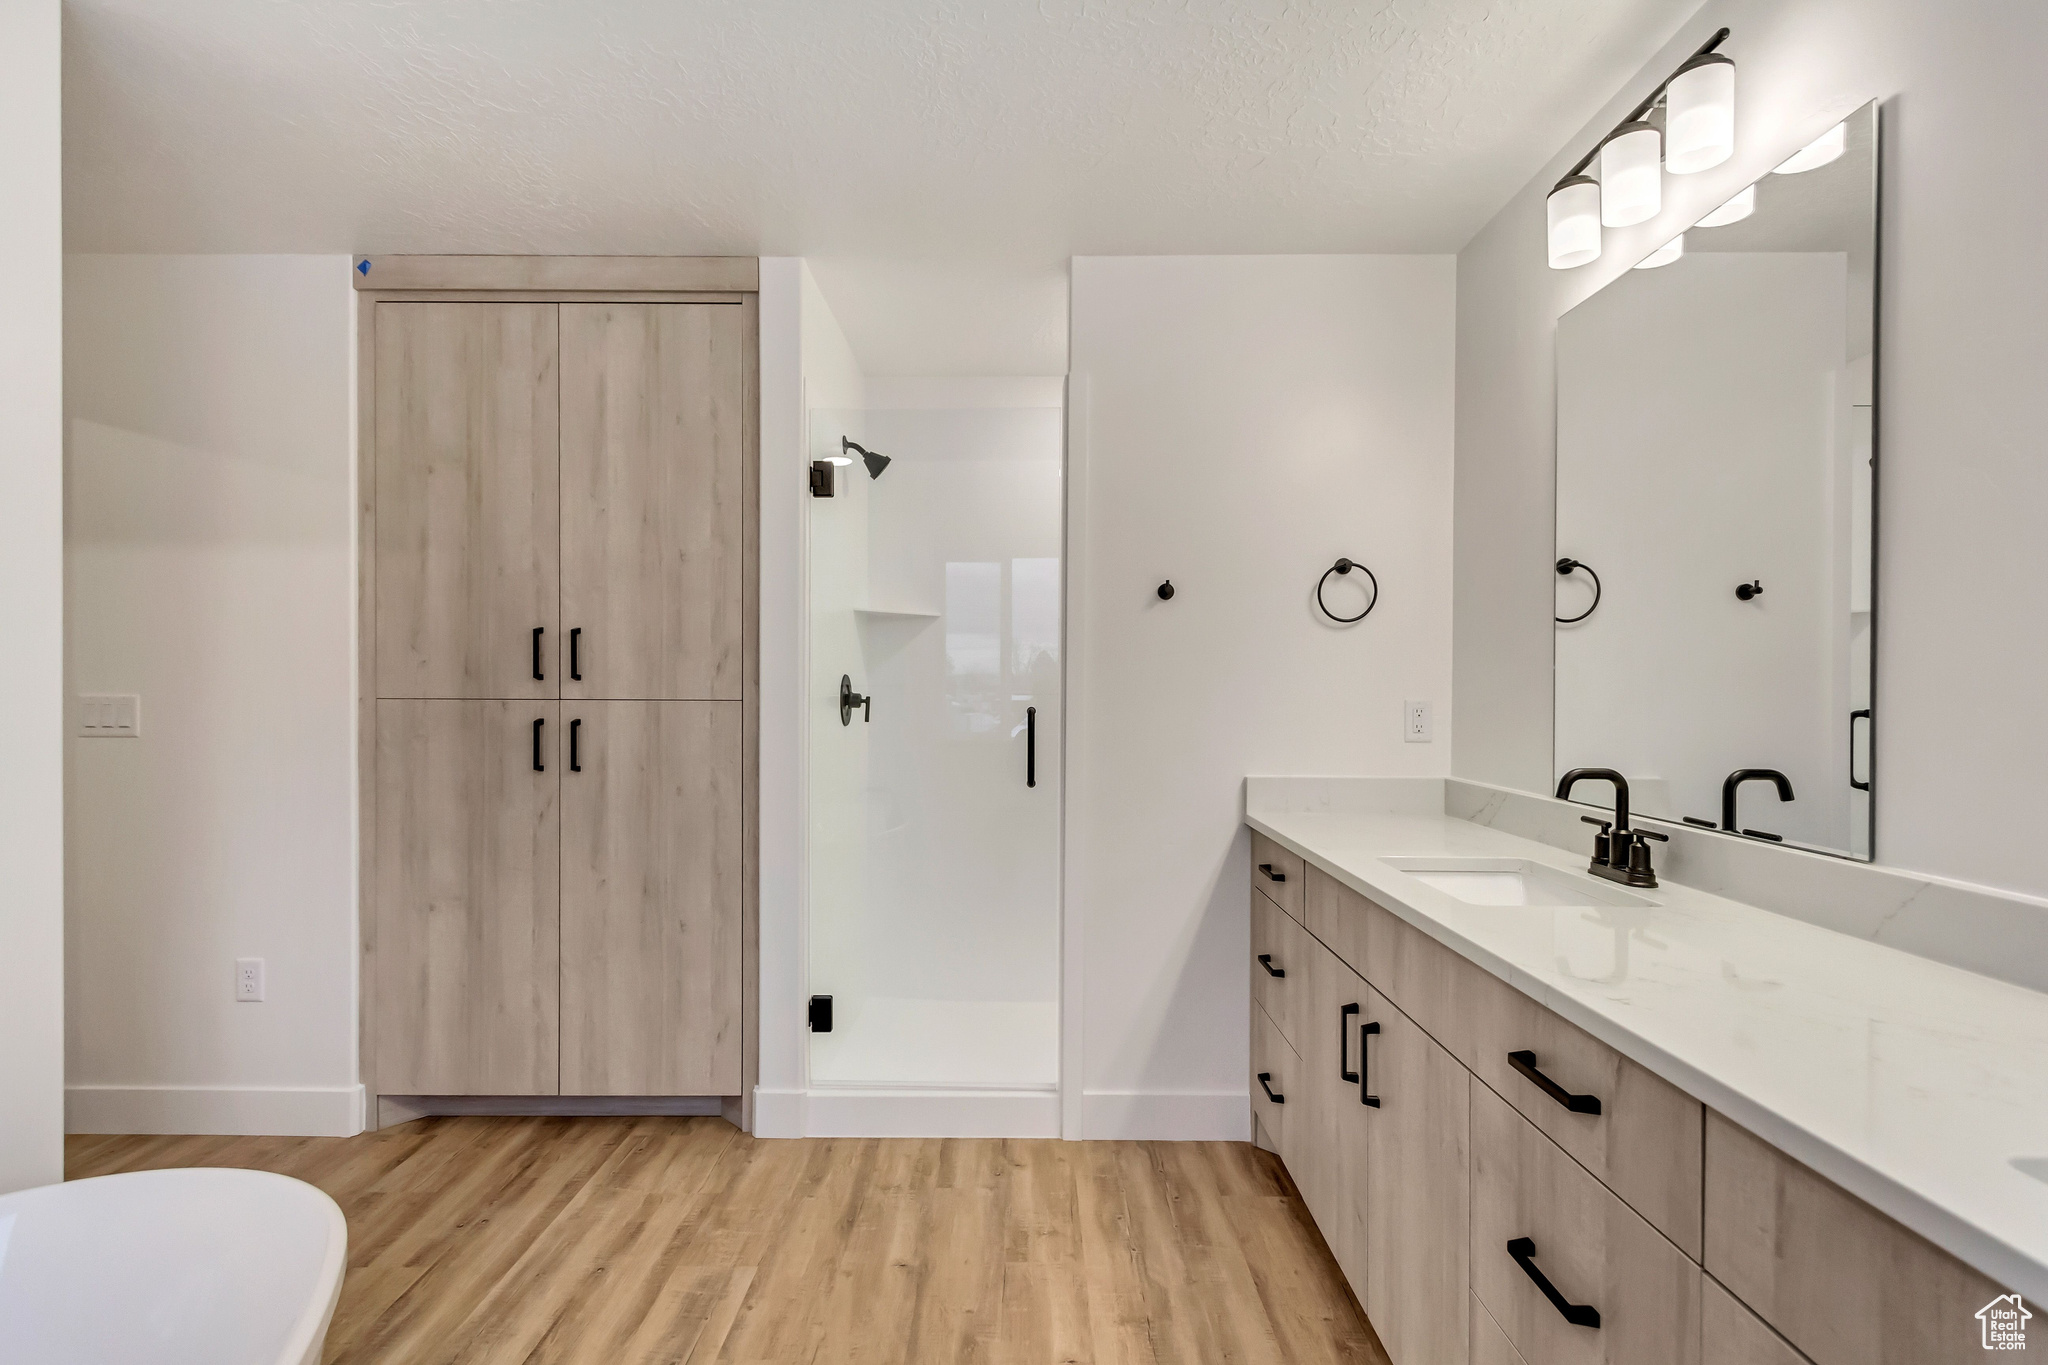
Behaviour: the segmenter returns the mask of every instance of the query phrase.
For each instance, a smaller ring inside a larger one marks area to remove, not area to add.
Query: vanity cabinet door
[[[1366,1109],[1368,1136],[1366,1204],[1371,1213],[1366,1254],[1367,1290],[1360,1297],[1394,1365],[1461,1365],[1467,1358],[1470,1260],[1469,1115],[1471,1078],[1463,1066],[1375,989],[1368,989],[1367,1021],[1380,1027],[1366,1040],[1363,1084],[1380,1105]]]
[[[1471,1275],[1474,1292],[1523,1357],[1543,1365],[1699,1365],[1702,1276],[1699,1267],[1490,1089],[1474,1084],[1471,1103],[1472,1155]],[[1598,1312],[1598,1326],[1574,1321],[1543,1292],[1545,1282],[1572,1309]]]
[[[1811,1365],[1807,1360],[1709,1276],[1703,1278],[1701,1365]]]
[[[1358,1076],[1360,1028],[1367,1017],[1368,988],[1361,979],[1318,942],[1304,934],[1310,990],[1300,1028],[1304,1105],[1290,1120],[1302,1126],[1289,1136],[1298,1154],[1288,1165],[1326,1242],[1361,1302],[1366,1298],[1368,1110],[1362,1103],[1359,1082],[1344,1075]]]

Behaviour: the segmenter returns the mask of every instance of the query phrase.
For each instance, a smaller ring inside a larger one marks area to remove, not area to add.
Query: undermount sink
[[[1595,880],[1520,858],[1420,857],[1384,857],[1383,862],[1466,904],[1485,906],[1622,906],[1649,907],[1657,903]]]

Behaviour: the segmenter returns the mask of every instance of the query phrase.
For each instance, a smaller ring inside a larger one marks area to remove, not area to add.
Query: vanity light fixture
[[[1567,172],[1550,193],[1547,204],[1547,251],[1550,267],[1570,270],[1600,256],[1600,226],[1629,226],[1652,219],[1661,209],[1661,177],[1668,151],[1664,133],[1646,119],[1661,101],[1667,103],[1667,127],[1674,111],[1683,117],[1685,163],[1670,165],[1674,173],[1704,169],[1726,159],[1733,147],[1733,62],[1724,57],[1704,63],[1729,36],[1730,30],[1723,27]],[[1601,162],[1598,182],[1585,174],[1596,158]],[[1666,100],[1682,77],[1686,79],[1674,103]],[[1715,152],[1724,139],[1728,150]]]
[[[1602,247],[1600,212],[1601,193],[1599,183],[1589,176],[1575,175],[1559,183],[1549,196],[1547,205],[1549,264],[1554,269],[1569,269],[1592,261],[1600,255]]]
[[[1751,185],[1693,224],[1697,228],[1710,228],[1731,224],[1750,217],[1755,209],[1756,187]]]
[[[1729,57],[1711,51],[1689,59],[1671,79],[1666,90],[1665,165],[1672,174],[1689,174],[1709,169],[1727,160],[1734,150],[1734,105],[1735,65]]]
[[[1634,121],[1620,125],[1604,140],[1599,150],[1600,218],[1603,227],[1625,227],[1647,221],[1661,211],[1661,166],[1662,134],[1650,123]]]
[[[1677,260],[1682,256],[1684,247],[1684,234],[1681,233],[1640,261],[1633,268],[1639,270],[1658,268]]]
[[[1775,168],[1776,174],[1798,174],[1822,167],[1840,158],[1846,150],[1846,123],[1839,123]]]

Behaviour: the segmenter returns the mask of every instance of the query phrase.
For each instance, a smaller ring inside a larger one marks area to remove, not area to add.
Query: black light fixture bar
[[[1664,96],[1673,79],[1694,61],[1715,51],[1730,35],[1731,30],[1723,26],[1669,76],[1643,101],[1592,147],[1557,184],[1560,188],[1568,181],[1583,174],[1590,165],[1613,132],[1628,124],[1640,121],[1651,111]]]

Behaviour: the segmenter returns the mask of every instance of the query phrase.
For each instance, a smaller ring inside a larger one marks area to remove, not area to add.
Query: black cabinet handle
[[[1601,1324],[1600,1314],[1594,1306],[1569,1303],[1533,1262],[1537,1250],[1532,1239],[1524,1237],[1510,1240],[1506,1245],[1508,1252],[1549,1301],[1567,1321],[1575,1325],[1598,1329]]]
[[[1266,876],[1268,880],[1275,882],[1284,882],[1288,879],[1284,873],[1276,873],[1270,863],[1263,863],[1258,865],[1258,870]]]
[[[546,772],[542,754],[542,733],[545,722],[544,718],[536,718],[532,723],[532,769],[536,772]]]
[[[1528,1050],[1510,1051],[1507,1055],[1511,1066],[1555,1101],[1571,1112],[1595,1115],[1602,1114],[1602,1105],[1598,1097],[1588,1094],[1573,1094],[1538,1070],[1536,1052]]]
[[[568,767],[571,772],[578,772],[582,771],[579,754],[579,733],[580,727],[583,722],[581,717],[570,721],[569,736],[569,760]]]
[[[1287,975],[1285,969],[1275,968],[1272,964],[1272,958],[1270,954],[1259,954],[1257,960],[1272,978],[1283,978]]]
[[[1381,1102],[1378,1096],[1368,1093],[1370,1089],[1367,1045],[1366,1039],[1381,1032],[1380,1022],[1374,1021],[1361,1024],[1360,1030],[1360,1083],[1361,1103],[1368,1107],[1381,1108]]]
[[[536,626],[531,631],[532,667],[532,676],[534,680],[544,680],[542,660],[542,639],[545,627]]]
[[[1872,713],[1869,708],[1860,708],[1850,712],[1850,784],[1853,789],[1867,791],[1872,787],[1868,780],[1858,781],[1855,776],[1854,752],[1856,723],[1859,719],[1871,723]]]
[[[1360,1012],[1360,1004],[1352,1003],[1340,1007],[1340,1078],[1346,1082],[1357,1083],[1361,1080],[1358,1073],[1350,1069],[1348,1049],[1349,1031],[1349,1019]]]
[[[569,675],[572,680],[581,681],[579,650],[581,627],[571,628],[569,635]]]
[[[1269,1100],[1275,1104],[1285,1104],[1285,1095],[1274,1092],[1270,1086],[1271,1072],[1257,1074],[1257,1079]]]
[[[1036,711],[1035,707],[1027,707],[1027,787],[1035,788],[1035,761]]]

